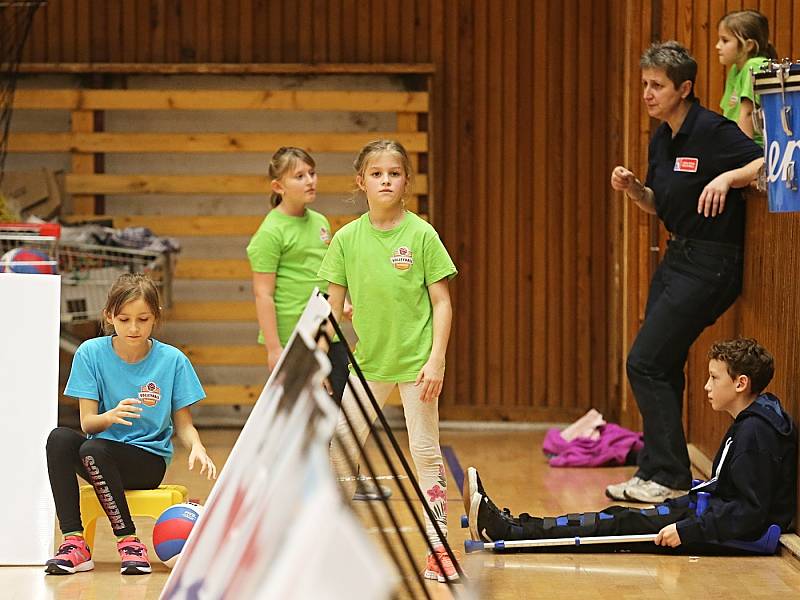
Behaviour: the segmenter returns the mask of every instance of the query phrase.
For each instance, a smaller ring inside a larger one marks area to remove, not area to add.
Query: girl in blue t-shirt
[[[754,91],[750,70],[757,72],[766,61],[777,58],[777,54],[769,39],[769,24],[767,18],[757,10],[741,10],[729,13],[720,19],[718,26],[718,42],[716,46],[721,64],[729,68],[720,107],[724,116],[736,122],[745,134],[763,147],[763,138],[753,127],[752,114],[760,103],[759,97]]]
[[[123,490],[152,489],[160,485],[173,454],[172,439],[173,431],[189,451],[189,470],[199,461],[200,471],[210,479],[216,478],[216,467],[206,451],[192,422],[189,406],[204,398],[205,394],[190,362],[181,351],[150,337],[160,319],[161,311],[157,288],[146,275],[125,273],[110,289],[103,313],[103,327],[109,335],[88,340],[78,347],[64,394],[79,399],[81,427],[87,438],[70,428],[58,427],[49,434],[46,449],[49,479],[64,540],[53,558],[46,562],[46,573],[60,575],[94,569],[90,550],[83,537],[76,473],[92,485],[116,535],[122,574],[133,575],[151,573],[146,546],[138,539]]]

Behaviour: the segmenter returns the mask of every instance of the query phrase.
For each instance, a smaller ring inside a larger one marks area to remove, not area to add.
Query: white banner
[[[328,444],[339,410],[321,386],[331,367],[326,355],[316,346],[316,334],[331,310],[326,300],[315,292],[240,435],[173,570],[162,594],[161,599],[308,598],[390,598],[395,582],[394,576],[342,499],[328,461]],[[365,581],[370,591],[365,597]]]
[[[0,546],[0,565],[44,564],[53,552],[55,513],[47,472],[45,446],[48,435],[57,423],[60,316],[60,275],[0,273],[0,448],[4,477],[4,493],[0,495],[0,530],[9,542]]]

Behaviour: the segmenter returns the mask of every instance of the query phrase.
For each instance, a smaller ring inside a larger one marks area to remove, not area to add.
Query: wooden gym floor
[[[477,554],[463,555],[463,542],[468,532],[458,526],[463,509],[460,492],[448,472],[449,539],[462,558],[462,564],[475,587],[475,599],[592,598],[622,600],[629,598],[785,598],[800,597],[800,562],[785,550],[778,557],[701,557],[636,554]],[[513,512],[553,515],[602,508],[610,504],[603,494],[604,485],[630,477],[632,468],[584,469],[550,469],[540,451],[543,431],[449,431],[445,429],[441,436],[442,444],[451,447],[462,468],[477,466],[488,492],[500,507],[509,506]],[[109,524],[99,522],[95,555],[96,569],[92,572],[60,577],[44,575],[41,567],[0,567],[0,597],[17,600],[64,600],[146,600],[158,598],[169,571],[155,559],[151,576],[121,576]],[[186,485],[192,497],[204,501],[210,488],[208,482],[185,468],[186,451],[179,448],[165,480]],[[222,466],[239,430],[202,430],[201,435],[216,463]],[[413,524],[394,483],[389,485],[395,490],[391,502],[404,526]],[[138,519],[139,534],[151,549],[152,520]],[[433,598],[451,598],[446,586],[428,581],[428,588]],[[414,538],[411,546],[422,570],[424,553],[422,541]],[[367,515],[362,503],[356,503],[356,511]],[[402,446],[406,444],[405,434],[397,434]]]

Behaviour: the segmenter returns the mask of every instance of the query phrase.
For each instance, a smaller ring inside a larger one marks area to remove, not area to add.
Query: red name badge
[[[693,173],[697,172],[698,165],[699,161],[698,158],[690,157],[677,157],[675,163],[674,167],[674,171],[679,172],[689,172]]]

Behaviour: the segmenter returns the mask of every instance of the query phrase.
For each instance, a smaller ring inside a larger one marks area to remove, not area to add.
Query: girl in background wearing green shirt
[[[318,274],[330,283],[328,290],[334,316],[338,319],[343,311],[345,295],[348,291],[353,308],[353,325],[358,338],[355,357],[379,405],[383,405],[394,388],[398,386],[404,409],[410,449],[420,486],[441,529],[446,533],[446,478],[439,442],[438,405],[445,369],[445,355],[453,317],[447,280],[457,275],[456,268],[433,227],[415,214],[406,210],[404,200],[410,192],[412,173],[407,153],[399,142],[380,140],[365,145],[354,162],[357,187],[366,194],[369,211],[336,232]],[[368,437],[370,424],[363,419],[352,391],[347,388],[341,405],[355,425],[357,441],[351,434],[344,418],[340,417],[330,457],[339,475],[348,475],[346,452],[358,463],[358,445],[363,445]],[[424,577],[441,581],[458,579],[458,575],[426,514],[427,533],[444,567],[442,574],[432,554],[427,557]],[[350,379],[362,399],[367,397],[356,377]]]
[[[313,159],[305,150],[294,147],[282,147],[273,156],[269,165],[272,208],[248,244],[247,252],[253,274],[253,284],[258,322],[260,327],[259,342],[264,344],[267,352],[267,364],[270,371],[274,368],[287,342],[315,287],[324,292],[327,288],[327,281],[316,275],[331,239],[330,224],[325,216],[307,207],[316,199],[317,176]],[[346,349],[342,342],[335,342],[328,353],[333,368],[329,377],[333,396],[339,401],[347,379],[348,365]]]
[[[743,132],[763,147],[763,135],[754,132],[752,114],[761,101],[754,91],[750,70],[757,72],[764,63],[777,57],[775,49],[769,42],[769,26],[767,18],[756,10],[742,10],[732,12],[724,16],[718,24],[718,42],[716,46],[721,64],[729,67],[724,91],[720,104],[723,116],[736,122]]]

